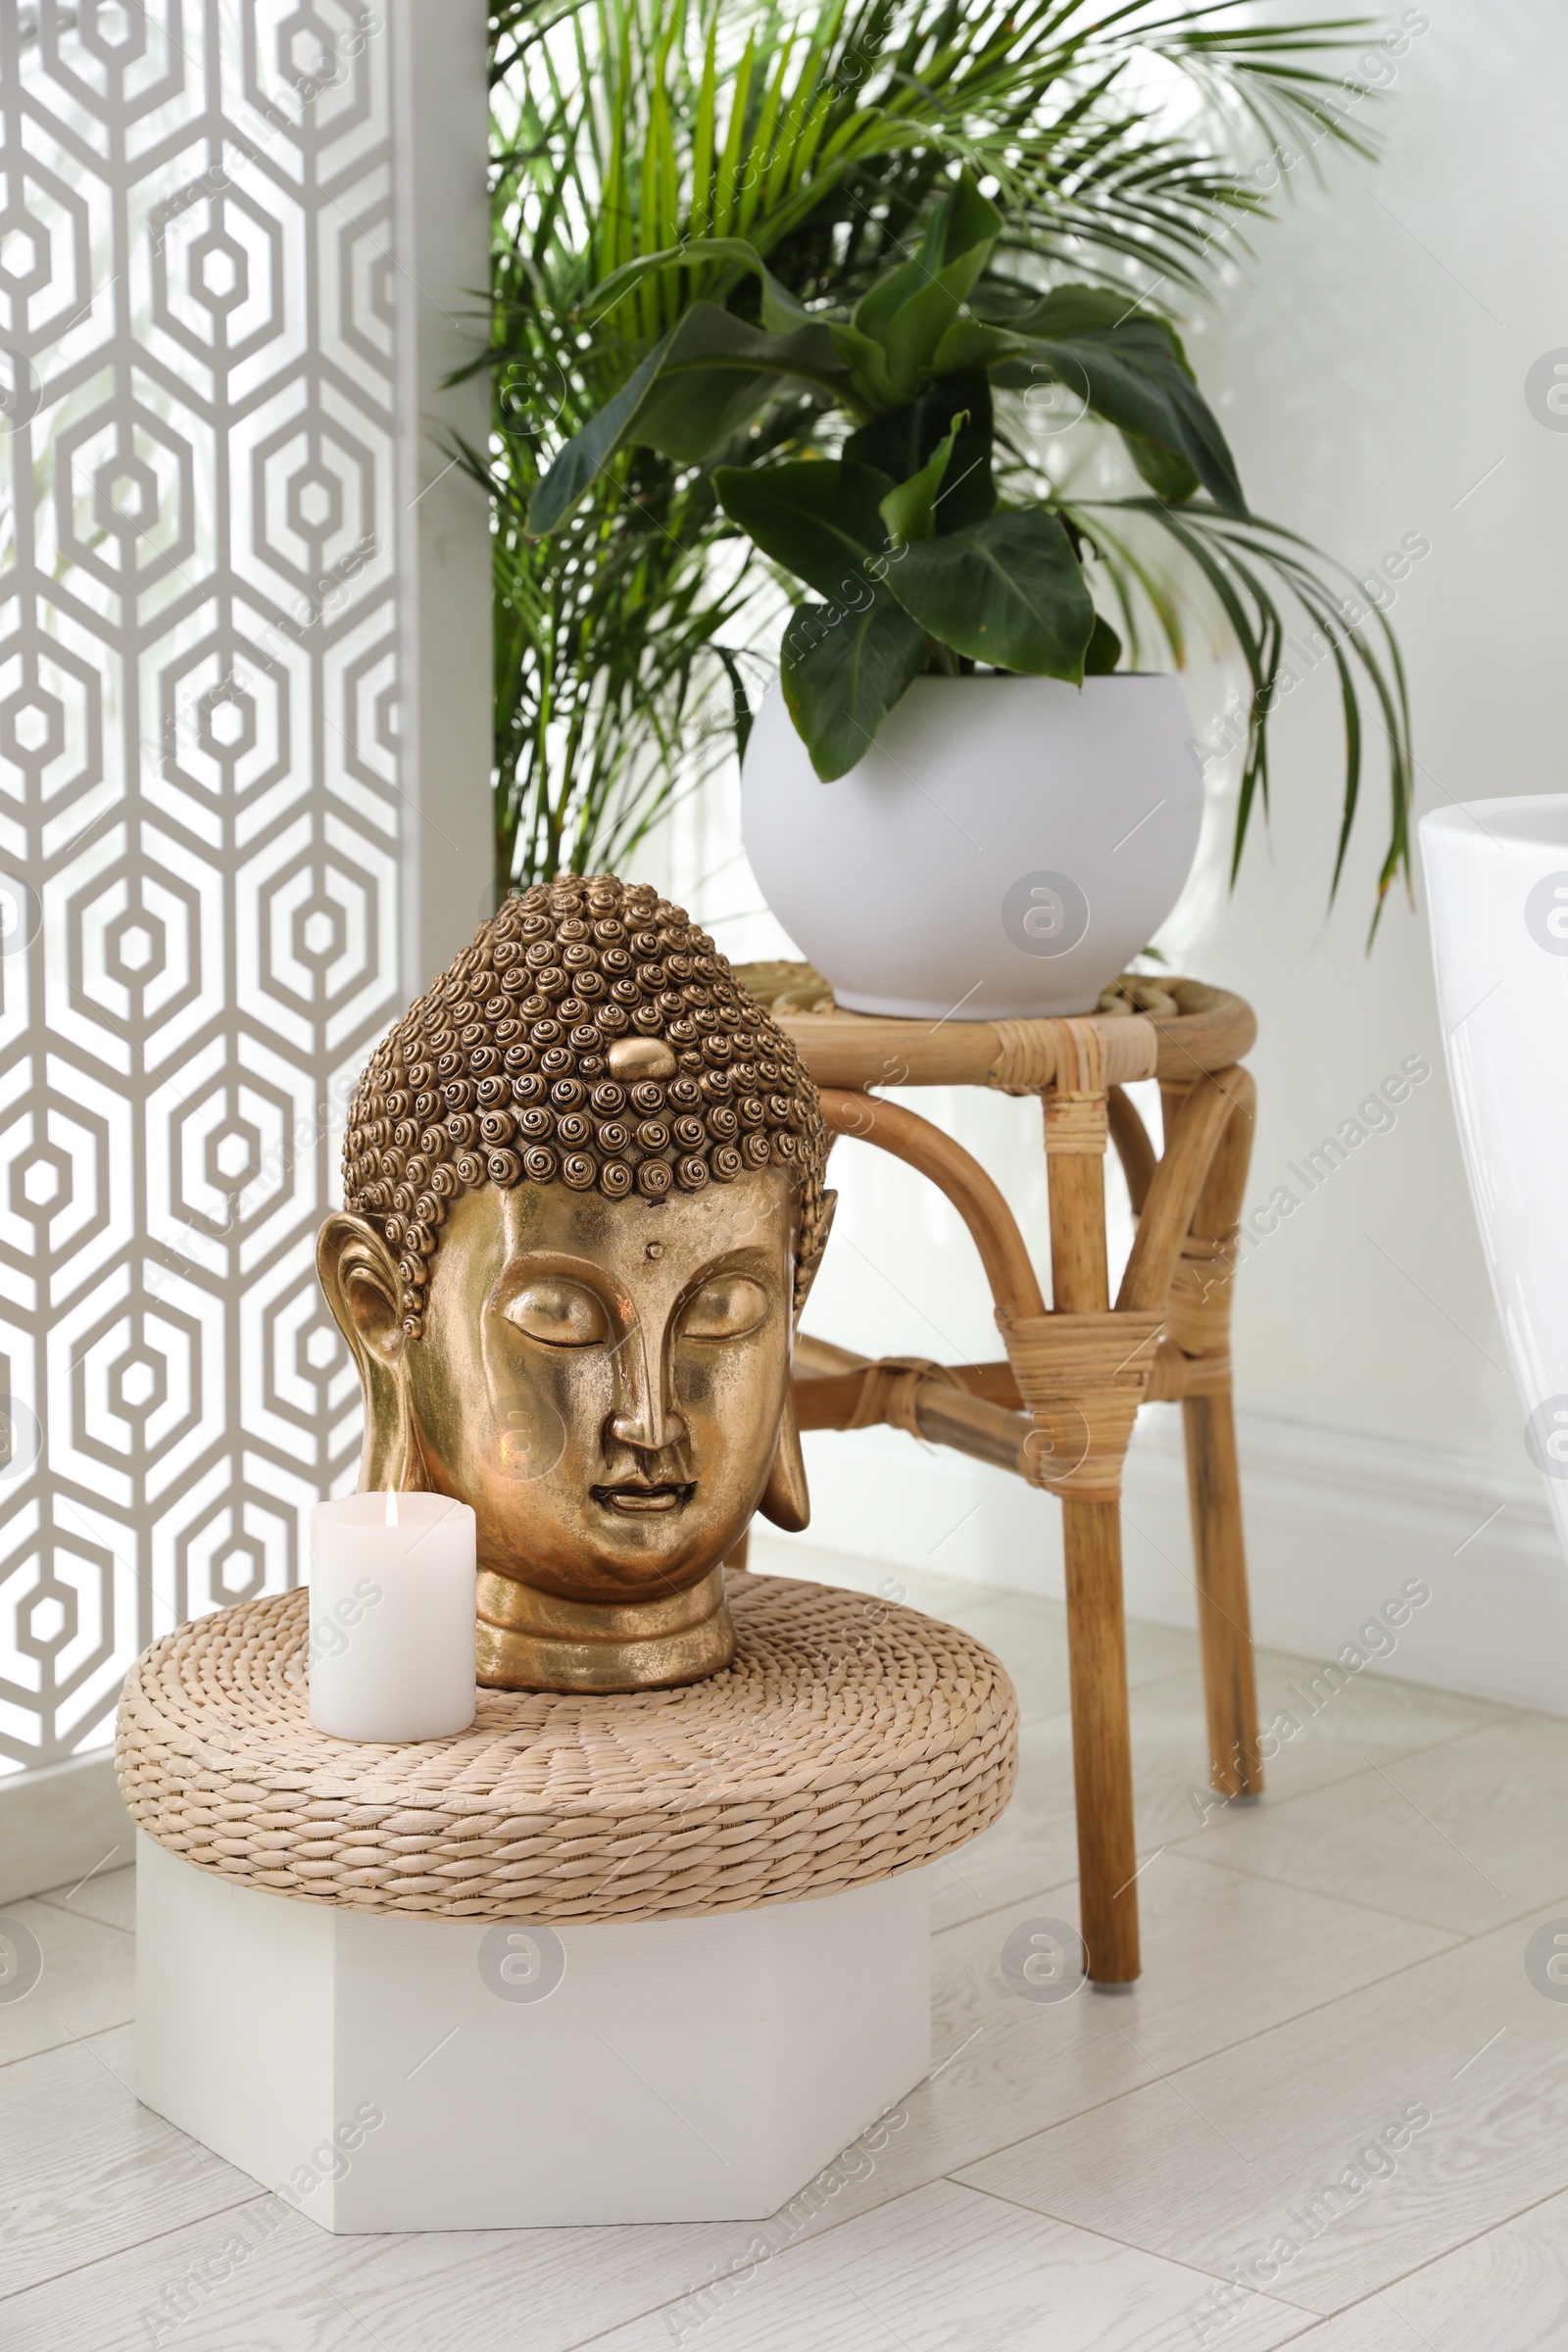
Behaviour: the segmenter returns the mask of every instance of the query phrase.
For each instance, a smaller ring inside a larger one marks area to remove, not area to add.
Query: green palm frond
[[[1345,735],[1345,787],[1342,818],[1329,895],[1337,893],[1359,802],[1364,729],[1360,693],[1370,693],[1385,743],[1391,800],[1390,835],[1378,880],[1369,946],[1390,889],[1398,875],[1410,880],[1409,817],[1415,784],[1407,689],[1398,645],[1382,611],[1366,602],[1354,575],[1289,529],[1254,515],[1242,521],[1200,499],[1178,505],[1145,497],[1059,503],[1057,511],[1070,516],[1098,552],[1137,648],[1139,591],[1152,611],[1178,666],[1184,655],[1179,611],[1168,583],[1107,516],[1139,516],[1169,537],[1194,566],[1221,610],[1248,674],[1244,755],[1230,869],[1235,880],[1254,811],[1269,808],[1268,720],[1283,695],[1325,661],[1332,665],[1340,690]],[[1310,632],[1299,643],[1289,634],[1285,604],[1298,607]]]

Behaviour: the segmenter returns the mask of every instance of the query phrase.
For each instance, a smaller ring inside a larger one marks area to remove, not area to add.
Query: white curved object
[[[1568,1167],[1568,794],[1481,801],[1430,812],[1419,823],[1446,1053],[1471,1193],[1524,1412],[1524,1447],[1544,1476],[1560,1541],[1568,1551],[1568,1218],[1563,1209]]]
[[[1081,689],[1057,680],[1019,676],[918,677],[890,713],[862,761],[831,785],[818,782],[777,688],[767,695],[754,726],[743,768],[743,833],[753,868],[769,906],[848,1009],[911,1017],[980,1019],[1081,1013],[1148,943],[1180,895],[1197,848],[1203,797],[1184,699],[1172,676],[1091,677]]]

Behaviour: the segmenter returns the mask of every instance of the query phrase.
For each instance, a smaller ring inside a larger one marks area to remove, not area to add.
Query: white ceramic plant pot
[[[1430,812],[1420,824],[1446,1054],[1472,1197],[1524,1412],[1524,1447],[1544,1475],[1560,1540],[1568,1550],[1568,1223],[1562,1197],[1568,1162],[1568,794],[1491,800]]]
[[[827,786],[818,781],[777,688],[767,695],[754,726],[743,768],[744,841],[763,897],[802,951],[833,985],[838,1004],[858,1011],[939,1019],[1014,1018],[1083,1012],[1150,940],[1178,898],[1197,849],[1203,792],[1181,687],[1170,676],[1109,675],[1075,686],[1043,677],[916,678],[855,769]]]

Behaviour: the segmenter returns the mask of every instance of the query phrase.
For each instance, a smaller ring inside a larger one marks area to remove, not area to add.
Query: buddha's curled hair
[[[796,1298],[803,1297],[825,1241],[830,1200],[822,1188],[828,1145],[816,1091],[783,1030],[741,989],[710,937],[650,887],[598,876],[558,878],[506,901],[445,973],[405,1014],[372,1054],[352,1101],[344,1150],[345,1205],[379,1230],[400,1266],[405,1331],[419,1336],[429,1268],[451,1201],[466,1187],[561,1183],[620,1200],[635,1192],[650,1202],[773,1164],[793,1171],[800,1213]],[[611,1049],[630,1038],[665,1045],[663,1076],[612,1071]]]

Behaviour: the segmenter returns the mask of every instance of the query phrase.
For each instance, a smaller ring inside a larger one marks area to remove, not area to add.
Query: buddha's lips
[[[604,1506],[637,1515],[647,1515],[679,1509],[689,1501],[694,1492],[694,1483],[650,1484],[630,1480],[614,1485],[597,1485],[590,1490],[593,1499]]]

